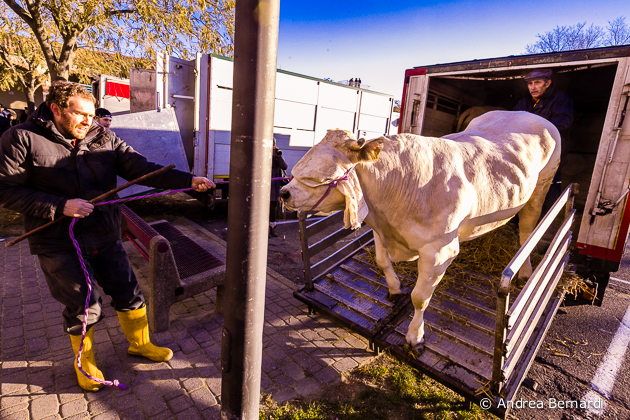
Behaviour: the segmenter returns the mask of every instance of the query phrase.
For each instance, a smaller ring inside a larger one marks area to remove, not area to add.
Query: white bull
[[[524,112],[493,111],[474,119],[464,132],[434,138],[405,134],[389,136],[367,141],[354,139],[351,132],[343,130],[329,130],[323,140],[309,151],[293,168],[294,179],[281,189],[281,198],[290,210],[310,210],[317,203],[317,210],[327,213],[345,209],[345,226],[359,227],[363,218],[374,232],[377,265],[384,271],[391,298],[401,294],[400,283],[391,262],[418,260],[418,280],[410,296],[416,310],[405,339],[414,346],[424,341],[424,312],[434,291],[452,260],[458,255],[460,242],[473,239],[505,224],[515,215],[519,214],[519,232],[521,245],[529,237],[539,218],[544,199],[560,161],[560,134],[551,123],[538,116]],[[518,273],[520,277],[529,278],[532,268],[529,260]],[[331,183],[336,186],[322,199]]]

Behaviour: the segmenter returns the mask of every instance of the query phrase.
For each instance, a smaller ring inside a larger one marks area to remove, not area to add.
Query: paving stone
[[[0,417],[4,420],[28,420],[30,419],[30,415],[28,410],[24,409],[19,411],[8,413],[9,412],[6,413],[2,411],[0,411]]]
[[[202,420],[203,418],[202,416],[197,409],[191,407],[186,410],[178,414],[177,417],[178,420]]]
[[[0,411],[17,405],[27,404],[29,398],[25,395],[19,395],[13,396],[9,395],[0,397]]]
[[[165,401],[159,396],[148,396],[150,397],[143,398],[140,402],[144,410],[148,416],[153,416],[158,414],[168,409]]]
[[[127,420],[145,420],[146,418],[141,408],[139,407],[135,407],[121,413],[121,415],[122,419]]]
[[[196,407],[201,411],[205,410],[206,408],[211,407],[217,404],[217,401],[215,397],[212,393],[208,388],[202,388],[197,390],[190,393],[189,395]]]
[[[178,342],[179,345],[182,350],[183,353],[186,354],[192,353],[200,349],[199,345],[198,344],[194,339],[190,338],[185,338]]]
[[[273,379],[274,383],[280,388],[285,388],[291,386],[295,381],[295,380],[285,375],[281,375]]]
[[[191,378],[184,381],[183,380],[183,385],[185,389],[189,392],[193,391],[202,387],[205,386],[204,382],[199,378]]]
[[[77,400],[64,404],[60,405],[60,413],[63,418],[69,417],[83,412],[87,412],[87,401],[84,399],[77,399]]]
[[[281,404],[287,401],[296,397],[297,395],[296,391],[290,388],[288,388],[274,395],[273,394],[273,399],[279,404]]]
[[[117,395],[114,399],[117,409],[118,407],[118,412],[122,412],[134,407],[138,406],[138,399],[135,394],[131,394],[119,396]]]
[[[334,380],[340,377],[339,373],[333,368],[331,367],[326,367],[321,370],[320,371],[315,373],[314,376],[320,383],[325,384],[329,383]]]
[[[188,395],[182,395],[167,402],[167,404],[172,412],[176,414],[186,410],[192,406],[193,402]]]
[[[24,346],[25,342],[24,338],[21,336],[10,339],[3,339],[1,344],[2,346],[3,354],[7,354],[5,350],[11,349],[16,347],[20,347]]]
[[[71,393],[60,393],[58,394],[59,400],[61,404],[65,404],[75,400],[84,398],[84,394],[83,392],[79,393],[75,393],[69,392]]]
[[[344,373],[358,366],[357,362],[350,358],[344,358],[332,364],[334,367],[341,372]]]
[[[31,417],[35,420],[44,418],[45,417],[56,414],[58,412],[59,406],[57,396],[53,394],[54,395],[46,395],[38,398],[31,401],[30,408]]]
[[[205,381],[207,385],[209,390],[216,396],[220,396],[221,394],[221,378],[219,377],[212,377],[210,378],[206,378],[206,380]]]
[[[155,385],[151,383],[144,383],[136,387],[134,387],[134,391],[137,396],[141,398],[156,393],[157,389]]]
[[[294,380],[297,381],[301,380],[305,377],[303,368],[301,367],[295,363],[289,363],[283,367],[284,372],[290,377]]]
[[[24,410],[28,410],[29,405],[28,401],[13,405],[7,408],[0,410],[0,419],[3,419],[10,414],[20,412]]]
[[[20,337],[24,334],[24,330],[22,326],[20,325],[18,326],[8,327],[2,329],[2,334],[3,340],[7,340],[13,338]]]
[[[8,375],[3,373],[2,380],[0,384],[0,395],[7,395],[27,388],[28,377],[25,370],[19,372],[8,374]]]
[[[316,379],[312,378],[307,378],[302,381],[296,384],[295,384],[294,388],[300,396],[307,396],[319,390],[322,385]]]
[[[221,411],[219,406],[214,406],[201,412],[202,415],[205,420],[221,420]]]
[[[94,401],[93,401],[88,404],[88,409],[89,413],[93,416],[109,411],[113,408],[113,401],[109,398],[106,398]]]
[[[91,419],[95,420],[120,420],[120,416],[113,410],[111,410],[96,416]]]
[[[67,418],[64,420],[81,420],[89,418],[89,413],[87,412],[83,412]]]
[[[268,372],[267,373],[270,378],[275,378],[283,374],[284,374],[284,372],[282,368],[278,367],[278,368],[272,371]]]

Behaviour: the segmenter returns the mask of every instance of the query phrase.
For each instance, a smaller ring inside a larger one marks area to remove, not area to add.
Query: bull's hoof
[[[387,300],[393,303],[395,303],[399,300],[405,295],[401,293],[393,294],[392,294],[388,292],[387,296],[386,297]]]
[[[403,351],[404,349],[405,353],[414,358],[418,358],[423,351],[424,349],[424,342],[421,342],[414,346],[407,342],[403,345]]]

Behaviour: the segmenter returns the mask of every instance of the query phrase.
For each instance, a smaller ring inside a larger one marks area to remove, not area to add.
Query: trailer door
[[[398,125],[399,129],[399,133],[410,133],[420,135],[422,130],[423,123],[428,90],[428,76],[425,74],[426,68],[414,68],[406,71],[401,106],[401,123]]]
[[[599,147],[579,233],[577,246],[582,254],[620,263],[628,236],[628,228],[630,224],[630,208],[627,204],[630,184],[630,115],[628,115],[630,94],[630,58],[620,58],[617,70]]]

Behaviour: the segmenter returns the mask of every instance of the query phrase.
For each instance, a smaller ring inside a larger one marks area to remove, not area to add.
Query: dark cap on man
[[[95,111],[95,117],[100,118],[107,117],[111,118],[111,113],[107,109],[101,108],[97,108]]]
[[[527,81],[533,80],[536,79],[550,79],[552,74],[552,70],[550,69],[536,69],[526,74],[523,78]]]

